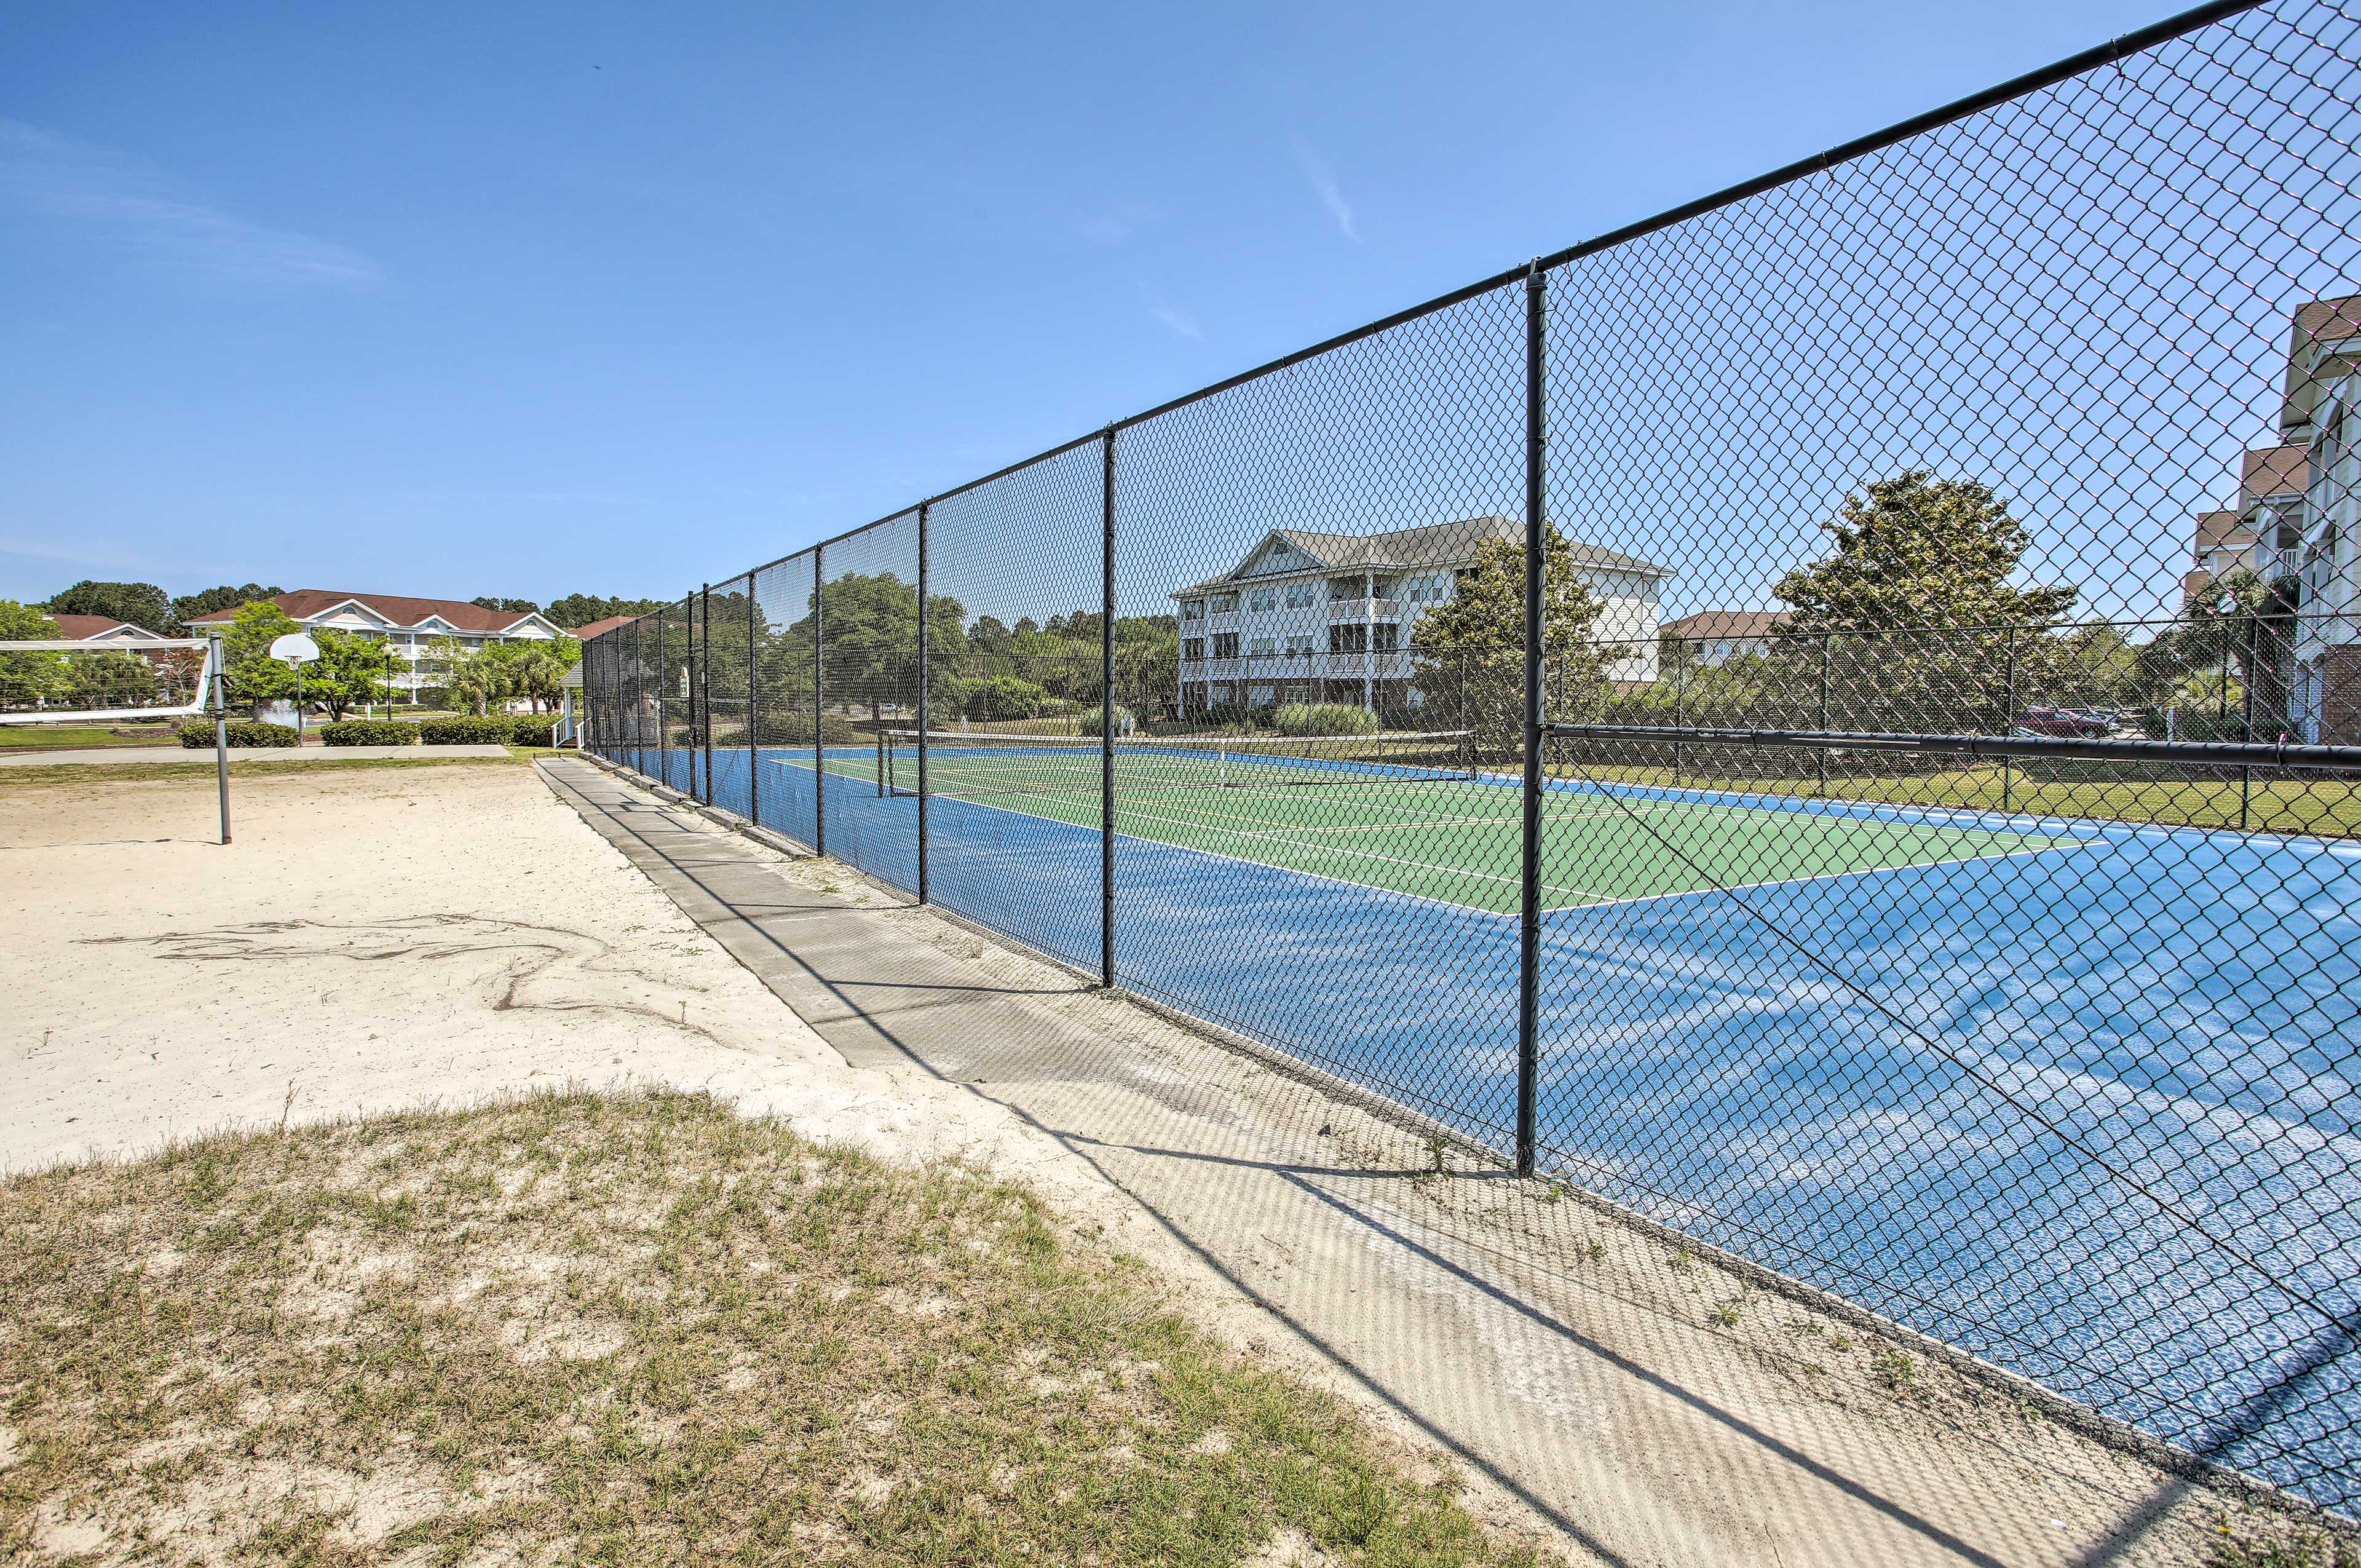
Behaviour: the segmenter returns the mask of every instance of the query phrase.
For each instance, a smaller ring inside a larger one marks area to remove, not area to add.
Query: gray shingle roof
[[[1400,570],[1464,565],[1472,560],[1478,543],[1494,538],[1522,544],[1523,524],[1495,515],[1365,535],[1350,535],[1287,529],[1272,530],[1229,573],[1173,592],[1172,598],[1185,598],[1231,587],[1243,581],[1296,574],[1265,574],[1250,579],[1238,575],[1272,537],[1282,539],[1318,564],[1319,570]],[[1661,577],[1672,576],[1670,570],[1638,558],[1579,542],[1568,542],[1575,565]]]

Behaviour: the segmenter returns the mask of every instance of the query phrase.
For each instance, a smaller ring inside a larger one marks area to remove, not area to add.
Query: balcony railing
[[[1315,679],[1402,679],[1411,674],[1411,655],[1400,650],[1372,653],[1343,652],[1303,654],[1251,655],[1224,659],[1180,660],[1178,677],[1182,681],[1275,681]]]
[[[1401,613],[1401,601],[1390,598],[1328,600],[1328,620],[1333,622],[1397,620]]]

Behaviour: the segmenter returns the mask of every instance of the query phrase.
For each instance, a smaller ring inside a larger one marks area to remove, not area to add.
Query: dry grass
[[[1213,1340],[1172,1313],[1140,1267],[1058,1232],[1035,1198],[961,1167],[898,1170],[687,1095],[563,1093],[486,1110],[203,1140],[134,1167],[73,1167],[0,1184],[0,1558],[32,1563],[1532,1563],[1532,1550],[1488,1536],[1455,1500],[1449,1475],[1415,1480],[1343,1409]]]
[[[271,757],[267,748],[230,753],[233,787],[240,780],[262,776],[340,772],[363,769],[397,770],[426,768],[513,765],[576,753],[556,749],[511,747],[507,757],[333,758],[303,761]],[[199,778],[210,781],[216,776],[216,762],[212,751],[189,753],[203,760],[183,762],[19,764],[0,769],[0,790],[44,785],[164,782]]]

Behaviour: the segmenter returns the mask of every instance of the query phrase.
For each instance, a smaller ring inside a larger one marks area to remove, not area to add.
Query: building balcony
[[[1333,623],[1355,622],[1374,620],[1388,621],[1398,620],[1401,612],[1401,601],[1389,598],[1356,598],[1328,601],[1328,620]]]
[[[1376,652],[1327,652],[1257,655],[1224,659],[1180,660],[1179,679],[1183,682],[1215,681],[1275,681],[1321,679],[1408,679],[1413,669],[1413,658],[1407,651]]]

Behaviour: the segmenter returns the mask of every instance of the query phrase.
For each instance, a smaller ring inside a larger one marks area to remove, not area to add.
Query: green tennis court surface
[[[1255,761],[1228,761],[1225,787],[1202,787],[1202,768],[1117,753],[1116,830],[1135,838],[1506,915],[1519,909],[1520,792],[1510,784],[1480,779],[1398,780],[1338,772],[1335,782],[1257,785]],[[1544,796],[1543,906],[1557,909],[1669,894],[2031,853],[2077,841],[2018,832],[1825,815],[1779,806],[1633,798],[1554,789]],[[1094,830],[1099,827],[1099,765],[1093,752],[972,757],[939,752],[931,762],[931,794]],[[875,799],[878,773],[870,759],[830,756],[829,773]],[[906,794],[876,802],[884,809],[914,810]],[[895,774],[906,784],[916,775],[906,765]]]

